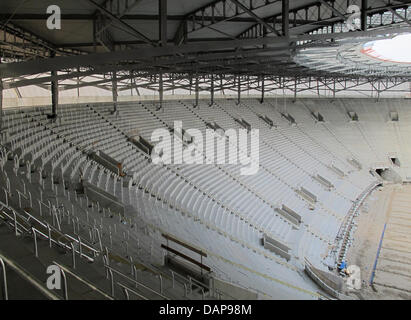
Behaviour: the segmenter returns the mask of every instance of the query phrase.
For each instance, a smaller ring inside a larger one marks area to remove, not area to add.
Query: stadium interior
[[[411,1],[369,0],[1,0],[0,11],[0,300],[346,300],[411,299],[411,142]],[[160,132],[163,145],[169,132],[173,145],[162,150],[154,136]],[[252,174],[244,174],[245,165],[256,168]],[[195,161],[178,161],[179,153]],[[164,161],[166,153],[174,155],[170,161]],[[227,162],[232,156],[241,162]],[[243,133],[247,147],[240,142]]]

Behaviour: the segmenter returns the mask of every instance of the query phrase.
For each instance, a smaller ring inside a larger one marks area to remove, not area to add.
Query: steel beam
[[[345,16],[341,12],[334,8],[334,6],[330,5],[327,1],[323,0],[317,0],[320,2],[329,9],[337,16],[344,20],[345,20]]]
[[[232,7],[230,0],[215,0],[204,5],[185,15],[181,20],[180,24],[174,37],[174,41],[176,45],[180,45],[186,41],[189,33],[195,32],[202,29],[207,28],[218,32],[218,29],[211,27],[222,22],[246,22],[251,23],[256,21],[255,17],[251,16],[245,17],[243,12],[235,2]],[[243,5],[245,1],[241,1],[243,6],[251,10],[255,10],[263,8],[281,0],[248,0],[247,5]]]
[[[129,0],[125,1],[111,0],[105,0],[100,6],[106,9],[110,12],[114,14],[113,2],[116,3],[117,7],[117,11],[115,15],[118,19],[124,20],[128,20],[130,19],[125,19],[125,16],[127,12],[131,10],[138,4],[143,0]],[[100,11],[98,8],[94,13],[89,20],[93,20]],[[103,31],[107,28],[112,24],[112,21],[109,21],[104,27],[101,31]],[[63,14],[61,18],[64,20],[65,18]],[[124,7],[121,7],[121,4],[124,4]],[[106,7],[110,7],[110,9],[107,9],[108,8]],[[71,15],[66,15],[69,16]]]
[[[388,5],[391,5],[384,0],[382,0],[382,3],[384,3],[389,11],[394,15],[409,25],[411,25],[411,21],[405,17],[401,15]],[[365,1],[367,0],[362,0]]]
[[[333,26],[346,20],[346,15],[342,14],[341,11],[336,12],[331,9],[336,4],[340,4],[342,8],[350,6],[350,2],[348,2],[342,0],[331,2],[332,1],[313,2],[309,4],[290,9],[290,14],[294,14],[294,18],[290,27],[290,31],[297,33],[300,27],[312,26],[311,31],[327,26]],[[397,9],[403,8],[407,8],[411,3],[410,1],[402,1],[402,4],[394,3],[383,0],[374,0],[373,3],[378,2],[385,5],[379,7],[375,6],[364,6],[368,15],[379,13],[383,13],[389,11],[393,12]],[[260,24],[257,23],[248,28],[237,35],[237,38],[257,38],[263,36]],[[281,13],[280,11],[268,17],[264,18],[264,21],[273,25],[278,23],[282,24]],[[407,20],[396,12],[395,15],[403,20],[407,23]],[[306,28],[302,30],[305,34],[308,32]],[[328,15],[330,11],[333,15]],[[361,14],[365,14],[363,10]],[[371,3],[368,0],[368,5]]]
[[[286,29],[283,25],[287,23],[287,21],[283,19],[288,17],[288,24],[290,23],[289,15],[292,14],[295,16],[292,22],[293,26],[289,28],[297,32],[298,28],[302,26],[312,25],[315,26],[327,26],[337,20],[339,21],[342,19],[338,17],[336,19],[334,15],[328,18],[324,18],[323,12],[323,8],[329,11],[329,8],[323,4],[316,2],[306,5],[290,9],[289,5],[290,1],[288,0],[288,5],[288,9],[283,7],[287,5],[284,1],[285,0],[281,0],[281,11],[274,14],[268,17],[264,18],[266,22],[274,25],[277,23],[281,24],[283,30]],[[263,36],[258,24],[256,24],[243,31],[237,36],[240,38],[247,37],[247,34],[251,33],[255,33],[254,37],[259,37]],[[287,16],[283,13],[289,11]],[[311,15],[309,18],[309,12]],[[304,34],[306,31],[304,29]]]
[[[238,48],[263,45],[288,45],[289,42],[308,41],[323,41],[333,39],[344,39],[362,37],[372,37],[383,34],[392,33],[406,33],[411,31],[411,27],[393,27],[389,29],[379,30],[348,32],[344,32],[332,34],[312,34],[295,36],[291,35],[288,39],[284,37],[270,37],[254,39],[231,40],[223,41],[215,41],[177,46],[173,46],[150,48],[146,48],[142,47],[137,49],[102,53],[97,53],[85,55],[57,57],[50,61],[50,59],[46,59],[40,62],[35,61],[12,63],[0,65],[0,77],[13,77],[48,72],[51,70],[60,70],[68,68],[75,68],[85,66],[101,66],[118,63],[122,61],[127,61],[139,59],[153,59],[156,57],[170,57],[177,54],[192,54],[200,52],[212,52],[215,50],[238,50]],[[119,71],[122,66],[118,66]],[[228,53],[233,55],[233,52]]]
[[[140,39],[149,44],[154,45],[154,44],[150,39],[130,25],[122,20],[105,8],[101,6],[96,2],[93,0],[86,0],[91,4],[103,14],[115,21],[127,29],[133,34]]]
[[[275,31],[275,28],[269,24],[257,15],[252,11],[252,8],[249,8],[242,3],[237,0],[229,0],[232,2],[243,10],[249,15],[253,18],[260,24],[264,26],[271,31],[279,36],[280,35],[276,29]]]
[[[381,21],[381,25],[367,24],[367,16],[372,16],[378,14],[382,17],[385,13],[389,11],[395,16],[396,16],[402,20],[402,22],[405,22],[411,26],[411,22],[395,11],[402,8],[407,8],[411,3],[410,1],[403,1],[401,5],[397,3],[395,4],[382,0],[375,0],[372,2],[378,2],[385,5],[379,7],[375,7],[369,6],[370,1],[366,4],[362,3],[361,14],[361,27],[362,31],[368,31],[371,25],[374,28],[382,27],[386,27],[387,25]],[[328,21],[332,22],[331,26],[334,31],[334,26],[342,23],[342,19],[338,18],[326,19],[322,21]],[[392,25],[396,23],[402,23],[400,22],[395,22],[393,18]],[[314,29],[310,31],[318,30],[319,28]],[[366,8],[365,12],[362,8]],[[347,2],[347,6],[350,4]],[[323,30],[328,33],[327,30]],[[365,25],[362,24],[365,23]]]
[[[94,37],[95,42],[99,42],[106,50],[107,51],[113,51],[115,50],[115,46],[113,37],[111,33],[107,30],[107,26],[109,25],[111,20],[107,20],[109,19],[104,15],[99,12],[97,12],[96,19],[95,19],[93,27]]]

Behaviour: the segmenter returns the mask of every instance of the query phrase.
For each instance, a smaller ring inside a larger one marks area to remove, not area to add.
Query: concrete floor
[[[349,265],[354,264],[360,266],[363,283],[362,289],[355,294],[364,299],[411,299],[411,185],[388,185],[374,191],[361,208],[361,213],[357,221],[358,227],[354,235],[354,242],[348,253],[347,259]],[[381,248],[377,261],[372,287],[370,281],[374,267],[380,242]],[[383,238],[382,234],[386,223],[386,227]]]

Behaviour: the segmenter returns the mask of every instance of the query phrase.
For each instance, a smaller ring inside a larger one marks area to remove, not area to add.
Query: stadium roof
[[[337,69],[311,68],[309,64],[298,63],[296,58],[302,49],[339,47],[341,41],[364,42],[411,31],[411,22],[407,19],[411,13],[411,1],[363,0],[350,1],[344,0],[326,1],[292,0],[75,0],[1,0],[0,5],[1,19],[0,48],[4,63],[0,67],[0,78],[13,79],[13,84],[6,82],[5,87],[47,83],[51,80],[62,80],[98,74],[111,74],[116,71],[118,81],[135,77],[142,77],[151,81],[160,75],[169,84],[182,78],[193,78],[201,76],[210,79],[216,77],[262,77],[350,79],[361,77],[365,78],[363,74],[341,72]],[[46,11],[51,4],[59,7],[61,15],[61,29],[48,29],[47,22],[52,13]],[[347,25],[350,16],[361,19],[356,31],[349,32]],[[27,79],[30,75],[42,74],[50,71],[58,72],[50,76]],[[372,73],[367,78],[387,78],[388,74]]]

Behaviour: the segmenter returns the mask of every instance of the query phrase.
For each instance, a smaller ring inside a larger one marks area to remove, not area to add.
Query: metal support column
[[[264,103],[265,86],[265,78],[266,77],[262,76],[261,83],[261,98],[260,103]]]
[[[58,87],[58,80],[52,78],[57,77],[57,71],[53,70],[51,72],[52,81],[51,82],[51,97],[52,107],[51,118],[54,119],[57,117],[58,101],[58,94],[59,96]],[[55,54],[55,53],[53,50],[50,54],[50,58],[54,58]]]
[[[211,97],[210,106],[214,105],[214,75],[211,75],[211,89],[210,93]]]
[[[238,93],[237,104],[238,106],[241,102],[241,85],[240,76],[238,76],[237,81],[238,88],[237,89]]]
[[[367,31],[367,16],[368,0],[362,0],[361,3],[361,30],[363,31]]]
[[[199,103],[199,79],[197,75],[196,77],[195,92],[195,105],[193,106],[198,107]]]
[[[297,79],[295,79],[294,82],[294,98],[293,102],[296,102],[297,98]]]
[[[289,37],[289,0],[282,0],[282,32],[283,36],[288,37]]]
[[[112,76],[112,89],[113,105],[114,109],[113,111],[114,113],[117,112],[117,100],[118,95],[117,88],[117,75],[116,71],[113,71]]]
[[[164,73],[160,72],[159,77],[159,104],[160,102],[158,109],[159,110],[163,108],[163,101],[164,95],[163,97],[164,92],[163,79],[163,74]]]

